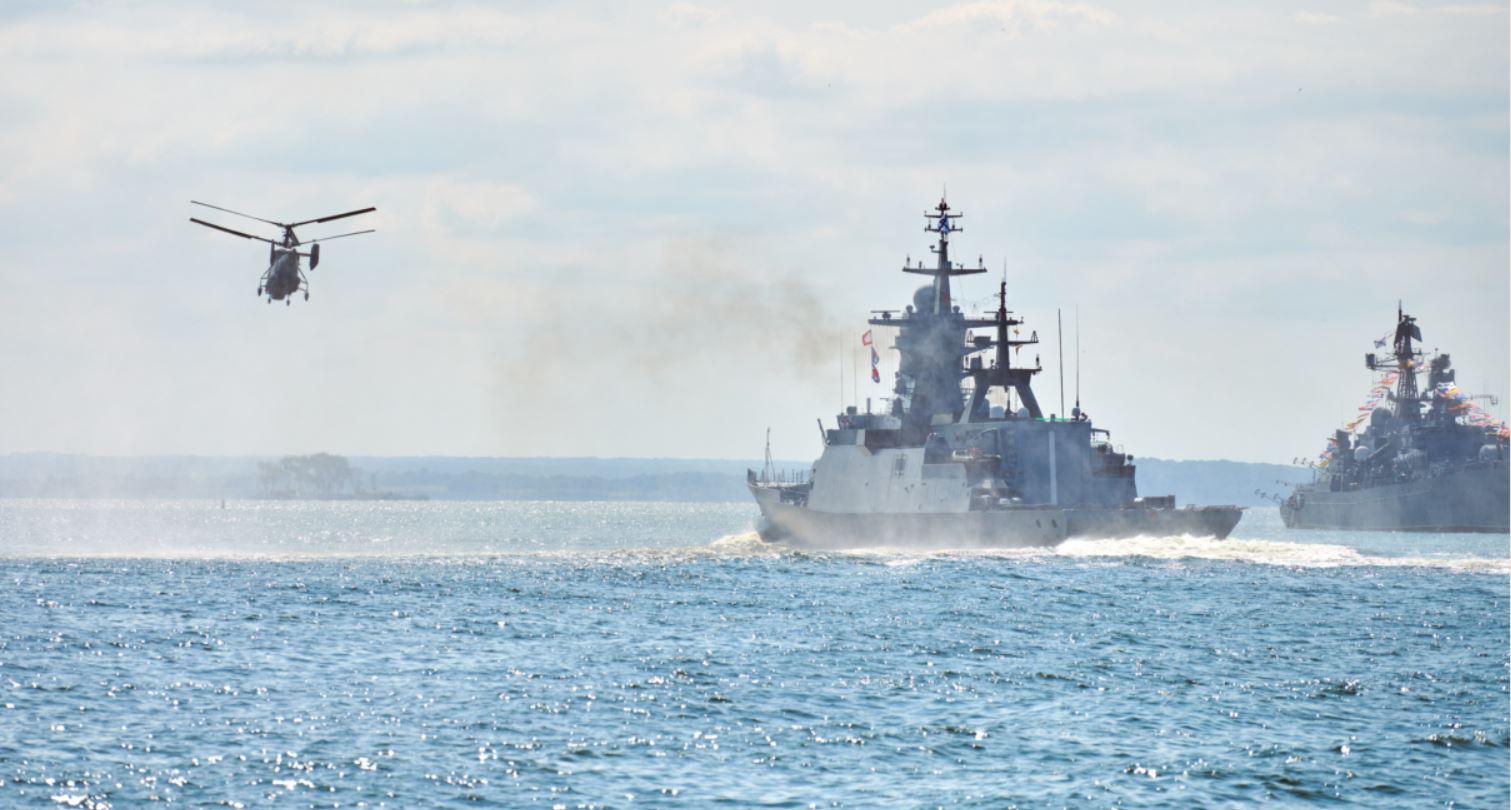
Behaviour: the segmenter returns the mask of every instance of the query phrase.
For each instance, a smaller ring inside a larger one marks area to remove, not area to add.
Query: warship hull
[[[1139,536],[1204,536],[1224,539],[1238,523],[1243,511],[1236,507],[1155,508],[1141,507],[1079,507],[1028,506],[1009,509],[955,513],[841,513],[817,511],[782,501],[778,487],[750,486],[762,514],[757,530],[764,541],[814,549],[849,549],[871,547],[900,547],[930,549],[957,549],[1051,547],[1069,538],[1106,539]]]
[[[1353,490],[1333,491],[1319,486],[1303,487],[1281,505],[1283,522],[1289,528],[1433,532],[1471,532],[1504,533],[1511,529],[1511,504],[1508,500],[1508,468],[1505,462],[1497,461],[1470,465],[1433,478]]]

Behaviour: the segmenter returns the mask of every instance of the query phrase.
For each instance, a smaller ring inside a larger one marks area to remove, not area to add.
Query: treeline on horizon
[[[407,498],[445,500],[506,500],[746,502],[745,470],[761,466],[757,461],[667,459],[388,457],[344,457],[325,453],[277,458],[165,456],[157,457],[104,457],[37,453],[0,456],[0,498],[127,498],[298,499]],[[1147,458],[1138,459],[1138,490],[1143,495],[1174,494],[1180,504],[1270,505],[1260,493],[1283,496],[1293,484],[1310,480],[1310,471],[1293,466],[1229,461],[1171,461]],[[778,462],[779,469],[807,470],[807,462]]]

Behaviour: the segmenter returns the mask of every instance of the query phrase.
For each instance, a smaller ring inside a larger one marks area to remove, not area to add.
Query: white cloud
[[[179,63],[216,58],[271,59],[325,59],[398,56],[417,51],[507,47],[519,43],[527,29],[517,17],[484,7],[473,7],[372,11],[360,5],[326,12],[309,5],[278,8],[275,16],[252,13],[248,6],[211,8],[202,5],[171,2],[120,7],[101,6],[71,14],[42,14],[0,27],[0,48],[16,56],[69,58],[72,54],[88,53],[111,59],[147,59]]]
[[[512,184],[470,179],[450,175],[430,179],[425,190],[425,224],[449,235],[458,232],[487,233],[496,232],[503,224],[539,208],[539,200],[526,189]]]
[[[1370,13],[1377,16],[1415,15],[1419,10],[1416,6],[1396,0],[1373,0],[1369,7]]]
[[[916,215],[945,185],[970,216],[960,249],[1008,264],[1015,304],[1042,326],[1055,306],[1080,306],[1099,417],[1141,454],[1286,459],[1311,450],[1329,402],[1352,400],[1357,381],[1327,369],[1352,335],[1376,332],[1380,298],[1408,297],[1473,378],[1506,395],[1507,46],[1503,31],[1453,5],[1414,15],[1364,7],[1332,25],[1312,5],[1192,3],[1166,8],[1035,2],[844,8],[707,6],[498,8],[440,3],[238,6],[235,13],[165,2],[54,9],[0,23],[0,254],[0,339],[30,350],[0,357],[0,376],[37,395],[0,401],[0,451],[23,449],[754,454],[760,429],[772,423],[780,455],[809,455],[813,418],[834,408],[833,356],[798,370],[787,342],[773,350],[742,325],[728,342],[708,338],[748,300],[769,321],[787,309],[759,299],[763,281],[800,279],[818,333],[847,335],[870,308],[904,301],[914,280],[894,272],[903,255],[926,250]],[[191,196],[280,219],[376,203],[378,234],[331,245],[309,306],[271,309],[252,298],[260,249],[185,225]],[[1276,318],[1284,320],[1317,404],[1307,422],[1195,437],[1181,425],[1207,410],[1251,426],[1275,422],[1267,400],[1245,394],[1253,369],[1231,360],[1261,350]],[[505,373],[522,348],[572,360],[523,390]],[[587,428],[607,401],[628,402],[641,430],[605,437]],[[640,365],[578,346],[616,346],[670,359],[651,374]],[[704,276],[669,271],[668,245],[723,269]],[[695,317],[679,321],[663,306],[666,288],[691,289]],[[655,339],[627,338],[629,325],[648,322]],[[584,395],[581,374],[601,382]]]
[[[1435,8],[1439,13],[1460,15],[1483,16],[1497,16],[1506,13],[1506,7],[1490,4],[1451,4]]]
[[[913,21],[898,27],[901,32],[912,33],[932,28],[959,26],[977,26],[984,23],[1016,35],[1021,33],[1022,29],[1049,28],[1063,21],[1086,22],[1098,25],[1110,25],[1116,18],[1113,13],[1102,7],[1078,3],[1044,2],[1037,0],[984,0],[954,5],[932,11]]]
[[[1342,22],[1343,18],[1337,15],[1318,12],[1306,11],[1296,12],[1294,18],[1300,23],[1312,25],[1327,25]]]

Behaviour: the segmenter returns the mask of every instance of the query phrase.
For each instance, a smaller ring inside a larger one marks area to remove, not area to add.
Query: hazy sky
[[[921,215],[942,193],[966,216],[956,255],[1008,269],[1010,305],[1047,338],[1058,306],[1080,315],[1082,402],[1136,456],[1283,461],[1315,453],[1364,398],[1372,381],[1361,356],[1393,323],[1398,297],[1420,318],[1428,346],[1452,352],[1464,389],[1508,395],[1508,18],[1505,4],[1364,2],[1082,3],[1033,2],[649,3],[243,2],[93,2],[6,2],[0,10],[0,452],[285,453],[758,457],[768,425],[778,457],[809,458],[819,452],[815,416],[831,423],[868,308],[901,307],[920,278],[897,272],[905,257],[928,256]],[[187,223],[192,214],[240,228],[254,224],[188,206],[191,197],[275,219],[303,219],[375,204],[377,234],[331,242],[312,276],[312,301],[269,305],[254,296],[267,249]],[[957,297],[986,304],[996,277],[966,279]],[[1039,399],[1058,411],[1050,341]],[[887,392],[861,378],[859,398]]]

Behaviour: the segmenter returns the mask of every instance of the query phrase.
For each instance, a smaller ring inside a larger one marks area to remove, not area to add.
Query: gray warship
[[[1284,523],[1291,528],[1453,532],[1508,532],[1508,505],[1507,428],[1474,405],[1474,399],[1458,389],[1449,354],[1437,354],[1428,360],[1413,344],[1422,340],[1420,326],[1399,307],[1391,355],[1366,354],[1366,367],[1386,375],[1353,423],[1331,436],[1312,483],[1299,486],[1280,505]],[[1426,373],[1426,388],[1418,389],[1419,373]],[[1351,431],[1367,421],[1367,426],[1357,436]]]
[[[907,260],[902,272],[932,277],[904,310],[876,310],[871,326],[895,329],[900,360],[890,407],[878,414],[847,407],[831,429],[820,424],[825,446],[810,472],[790,481],[750,469],[746,480],[761,512],[757,530],[764,540],[825,549],[891,546],[926,548],[975,548],[1049,546],[1073,537],[1111,538],[1144,535],[1227,536],[1242,516],[1240,507],[1176,507],[1174,496],[1138,497],[1132,456],[1113,446],[1109,431],[1095,427],[1078,402],[1068,417],[1044,414],[1030,384],[1042,366],[1013,366],[1013,353],[1038,342],[1037,333],[1020,340],[1023,320],[1008,310],[1005,279],[999,288],[995,317],[969,317],[952,301],[951,278],[988,272],[984,266],[964,267],[950,259],[950,237],[961,230],[957,214],[943,200],[926,215],[925,230],[938,235],[933,266]],[[993,406],[988,395],[995,390],[1006,402]]]

